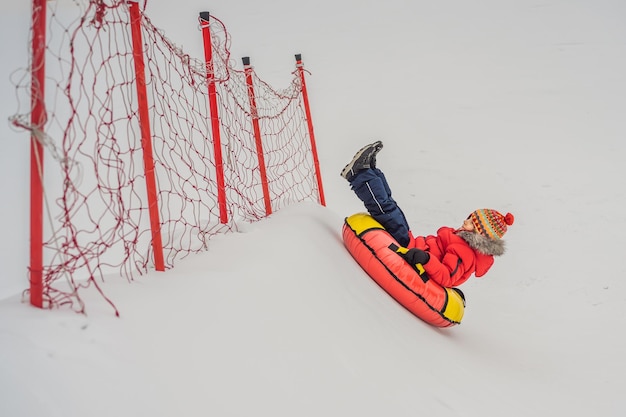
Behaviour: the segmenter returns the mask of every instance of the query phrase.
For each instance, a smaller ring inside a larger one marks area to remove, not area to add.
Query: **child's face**
[[[463,222],[461,229],[467,231],[474,232],[475,230],[472,220],[469,218]]]

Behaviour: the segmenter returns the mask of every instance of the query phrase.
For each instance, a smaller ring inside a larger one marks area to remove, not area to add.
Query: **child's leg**
[[[392,194],[391,190],[387,182],[386,178],[384,174],[380,169],[374,168],[373,170],[376,175],[381,179],[383,186],[389,198],[391,198]]]
[[[383,225],[388,232],[403,246],[409,245],[409,226],[403,213],[395,201],[391,196],[391,191],[382,172],[377,169],[366,169],[358,172],[350,181],[352,189],[363,202],[370,215]]]

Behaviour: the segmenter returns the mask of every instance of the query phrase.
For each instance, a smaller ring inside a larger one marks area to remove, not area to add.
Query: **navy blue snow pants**
[[[375,219],[403,246],[408,246],[409,242],[409,226],[404,214],[396,202],[392,197],[390,188],[382,171],[378,169],[366,169],[358,172],[351,180],[350,183],[352,189],[363,202],[370,215]]]

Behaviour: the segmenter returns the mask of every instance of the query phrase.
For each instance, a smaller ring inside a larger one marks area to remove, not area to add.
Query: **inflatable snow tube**
[[[343,228],[343,238],[346,248],[357,262],[377,284],[381,287],[400,304],[420,319],[436,327],[448,327],[460,324],[464,314],[464,299],[460,290],[453,288],[446,288],[422,276],[397,253],[391,248],[400,246],[396,240],[369,214],[359,213],[346,218]]]

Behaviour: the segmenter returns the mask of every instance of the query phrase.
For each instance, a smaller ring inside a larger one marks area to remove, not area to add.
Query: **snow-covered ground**
[[[68,311],[40,311],[20,302],[19,292],[27,286],[28,137],[3,126],[1,227],[3,231],[0,285],[0,416],[318,416],[322,415],[457,416],[623,416],[626,412],[623,377],[626,373],[624,229],[626,130],[626,3],[616,1],[500,0],[470,1],[342,1],[300,2],[277,0],[269,4],[247,0],[210,7],[199,1],[184,0],[174,8],[148,1],[147,14],[173,40],[195,55],[201,56],[201,37],[197,29],[196,13],[207,9],[224,21],[232,34],[233,56],[250,56],[259,75],[277,87],[288,81],[295,53],[303,53],[324,180],[327,208],[310,203],[289,207],[236,233],[213,238],[208,252],[188,258],[167,272],[147,274],[132,285],[112,276],[104,287],[122,314],[119,319],[96,293],[86,293],[87,317]],[[514,213],[517,220],[506,235],[508,251],[485,277],[464,283],[468,306],[461,326],[443,330],[432,328],[401,308],[360,269],[343,247],[340,234],[343,218],[363,208],[338,173],[357,148],[377,138],[386,143],[378,159],[416,233],[433,233],[441,225],[457,226],[475,208],[489,207]],[[25,64],[30,6],[1,5],[3,114],[7,117],[16,111],[8,73]]]

